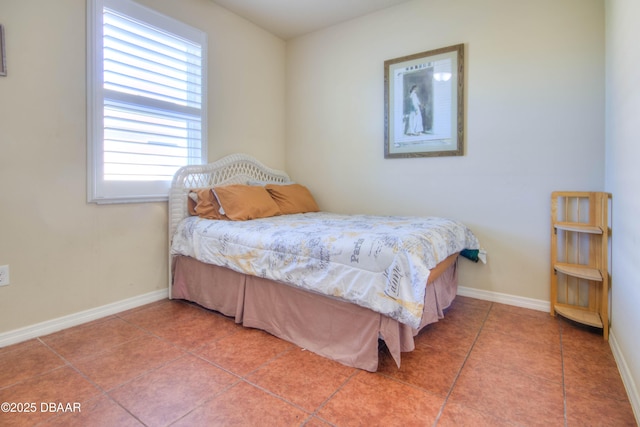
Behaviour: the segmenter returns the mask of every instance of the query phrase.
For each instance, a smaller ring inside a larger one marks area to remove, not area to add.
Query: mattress
[[[324,212],[284,215],[247,221],[223,221],[189,217],[179,223],[172,240],[171,254],[194,258],[208,264],[225,267],[236,272],[283,283],[351,303],[387,316],[413,328],[420,328],[424,308],[425,292],[431,269],[450,256],[466,249],[479,249],[478,240],[469,229],[460,222],[450,219],[430,217],[390,217],[359,215],[342,215]]]

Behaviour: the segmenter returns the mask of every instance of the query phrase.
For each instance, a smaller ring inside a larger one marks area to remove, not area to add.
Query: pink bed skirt
[[[188,300],[231,317],[244,326],[261,329],[308,350],[346,365],[374,372],[378,366],[378,338],[383,339],[399,368],[402,352],[412,351],[415,347],[413,338],[421,328],[440,319],[455,297],[457,290],[457,262],[453,262],[437,279],[427,285],[424,310],[421,327],[415,329],[386,316],[356,305],[299,289],[285,284],[235,272],[226,268],[205,264],[189,257],[179,256],[174,261],[174,280],[171,293],[172,298]]]

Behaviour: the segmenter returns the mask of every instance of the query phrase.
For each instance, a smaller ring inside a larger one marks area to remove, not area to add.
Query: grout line
[[[96,383],[77,367],[76,367],[72,361],[66,358],[53,348],[43,341],[38,336],[37,340],[41,342],[45,346],[64,361],[66,365],[98,390],[97,395],[82,403],[91,402],[98,399],[103,396],[121,408],[139,422],[144,425],[144,423],[136,416],[109,395],[109,391],[105,390],[103,387]],[[54,416],[47,421],[55,419]],[[62,416],[62,414],[58,414],[56,417]],[[114,388],[114,389],[119,387],[120,385]],[[103,354],[103,352],[97,354]]]
[[[563,343],[563,330],[562,326],[559,322],[558,325],[559,329],[560,347],[562,377],[563,404],[564,426],[567,427],[568,423],[567,402],[565,378],[565,363]]]
[[[318,411],[322,409],[341,389],[345,387],[347,383],[348,383],[356,376],[361,372],[355,367],[354,370],[342,384],[334,390],[334,392],[329,396],[312,412],[311,416],[317,416]],[[327,421],[320,417],[318,417],[327,423],[333,425]]]
[[[287,399],[283,396],[279,395],[268,389],[245,378],[242,378],[241,381],[251,386],[256,388],[273,397],[292,406],[306,414],[313,416],[315,412],[310,412],[294,402]]]
[[[202,360],[220,369],[237,378],[237,381],[236,381],[199,405],[191,410],[189,413],[198,408],[217,398],[231,389],[241,383],[245,383],[262,391],[269,395],[294,407],[309,415],[309,417],[313,416],[314,414],[296,404],[273,392],[247,379],[248,376],[261,369],[265,366],[282,357],[291,351],[295,351],[297,347],[294,347],[283,351],[277,354],[254,369],[242,375],[235,372],[210,360],[199,354],[193,352],[203,347],[199,347],[196,349],[188,351],[189,354]]]
[[[480,334],[483,329],[487,319],[495,303],[491,302],[489,307],[473,341],[468,351],[460,368],[459,369],[445,398],[438,414],[437,415],[433,425],[435,427],[438,423],[443,413],[449,398],[450,397],[459,378],[465,366],[472,351],[476,344]]]

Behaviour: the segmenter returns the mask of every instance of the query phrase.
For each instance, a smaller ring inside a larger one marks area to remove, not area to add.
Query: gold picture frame
[[[446,156],[462,156],[464,152],[464,43],[384,61],[385,137],[384,154],[385,158],[400,158]]]

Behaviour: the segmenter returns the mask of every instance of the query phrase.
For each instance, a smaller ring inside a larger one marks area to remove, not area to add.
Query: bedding
[[[359,215],[344,215],[322,212],[282,215],[243,221],[217,221],[194,217],[185,218],[178,226],[171,249],[172,254],[188,256],[209,264],[226,267],[237,272],[290,284],[304,289],[344,300],[388,316],[414,328],[419,328],[424,307],[425,288],[432,268],[451,255],[466,249],[479,248],[478,240],[467,227],[455,220],[431,217],[390,217]]]

